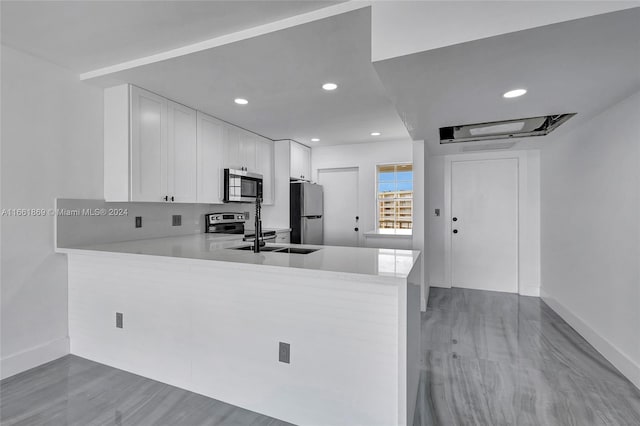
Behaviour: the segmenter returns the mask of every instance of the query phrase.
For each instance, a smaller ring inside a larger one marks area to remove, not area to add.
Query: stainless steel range
[[[244,213],[228,212],[230,213],[211,213],[205,215],[205,233],[243,234],[244,236],[245,230],[244,226],[246,218]]]
[[[244,235],[243,241],[253,242],[255,239],[255,231],[251,229],[245,231],[245,221],[247,218],[244,213],[239,213],[230,212],[226,213],[211,213],[205,215],[205,232],[208,233]],[[261,237],[261,240],[265,242],[275,242],[276,238],[276,230],[263,230]]]

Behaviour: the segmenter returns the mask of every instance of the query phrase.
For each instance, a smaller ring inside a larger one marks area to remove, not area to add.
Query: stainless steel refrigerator
[[[290,212],[291,242],[299,244],[323,244],[323,189],[321,185],[303,182],[292,182],[290,185]]]

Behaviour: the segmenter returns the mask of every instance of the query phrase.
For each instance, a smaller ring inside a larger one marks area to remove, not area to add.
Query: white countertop
[[[412,229],[377,229],[365,232],[365,236],[386,237],[412,238]]]
[[[239,241],[240,235],[236,236],[209,234],[203,233],[183,236],[156,238],[122,242],[108,243],[68,248],[58,248],[57,252],[93,254],[97,252],[168,257],[217,261],[269,266],[295,268],[306,270],[324,271],[381,277],[406,278],[420,255],[420,251],[373,248],[301,245],[295,244],[268,244],[283,247],[317,248],[318,251],[308,254],[293,254],[268,252],[254,253],[250,251],[234,250],[228,248],[250,245],[250,243]]]

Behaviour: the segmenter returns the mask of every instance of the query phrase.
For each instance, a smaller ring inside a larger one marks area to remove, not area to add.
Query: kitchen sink
[[[301,254],[309,254],[319,250],[320,249],[313,249],[301,248],[289,247],[287,248],[283,248],[280,250],[275,251],[278,253]]]
[[[281,246],[264,246],[260,248],[261,253],[262,252],[272,252],[283,249],[285,248]],[[253,251],[253,245],[249,245],[251,246],[235,247],[234,247],[230,249],[237,250]]]
[[[320,249],[313,249],[292,247],[272,246],[264,246],[260,248],[260,252],[286,253],[289,254],[309,254],[319,250]],[[252,251],[254,246],[243,246],[241,247],[234,247],[230,249],[237,250]]]

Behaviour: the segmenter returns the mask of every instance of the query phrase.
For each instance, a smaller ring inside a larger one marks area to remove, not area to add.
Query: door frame
[[[444,212],[445,224],[444,228],[445,262],[445,283],[449,288],[452,287],[452,253],[451,253],[452,241],[452,162],[464,162],[478,160],[487,160],[516,159],[517,163],[518,192],[517,243],[517,294],[528,294],[523,292],[523,285],[521,277],[522,253],[522,224],[526,223],[526,206],[524,196],[527,190],[526,186],[528,181],[527,159],[527,155],[526,151],[513,151],[511,152],[497,152],[462,154],[446,155],[444,159]]]
[[[317,169],[316,174],[316,182],[322,184],[320,178],[321,172],[338,172],[355,171],[357,176],[356,183],[356,200],[355,198],[357,214],[361,218],[360,209],[360,190],[359,192],[360,179],[359,166],[347,166],[345,167],[335,167],[321,168]],[[357,242],[356,240],[357,247],[361,247],[361,237],[362,231],[360,221],[359,223],[359,230],[357,233]],[[325,214],[325,211],[323,211],[323,218]]]

